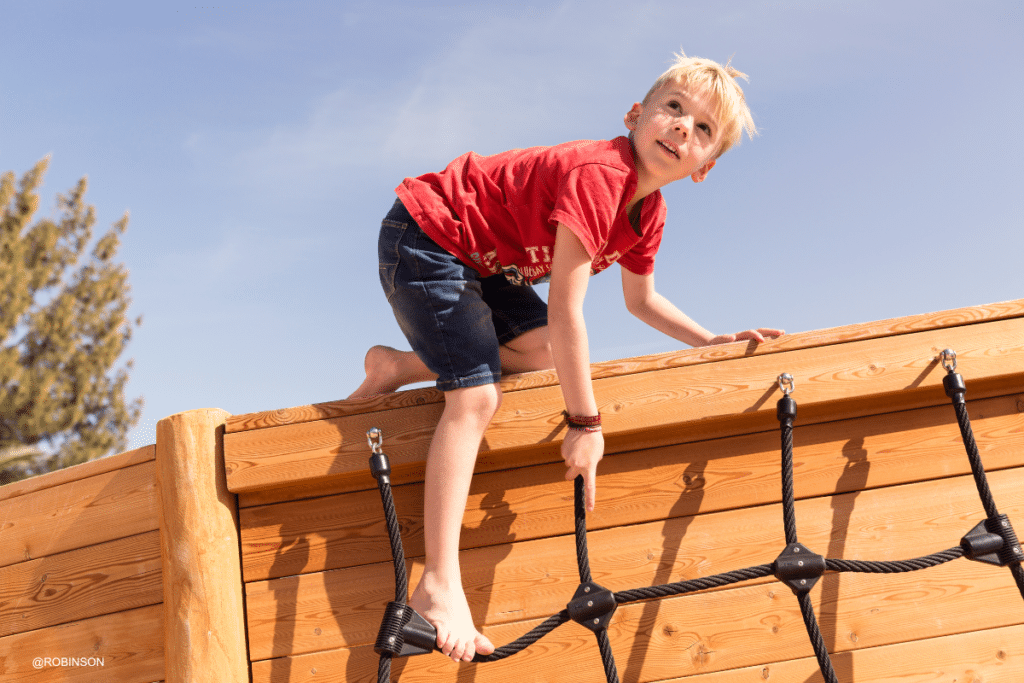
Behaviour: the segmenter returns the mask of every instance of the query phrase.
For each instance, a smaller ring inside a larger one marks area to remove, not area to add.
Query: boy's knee
[[[494,417],[501,405],[503,400],[503,393],[498,383],[487,385],[486,399],[484,399],[482,408],[488,420]]]
[[[499,409],[502,402],[502,392],[498,383],[458,389],[446,393],[446,407],[450,407],[465,417],[474,419],[484,423],[489,423]]]

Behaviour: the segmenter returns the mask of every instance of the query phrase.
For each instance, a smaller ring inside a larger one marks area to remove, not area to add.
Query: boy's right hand
[[[594,510],[596,494],[596,468],[604,453],[604,442],[603,435],[600,431],[592,432],[585,432],[574,430],[569,430],[561,446],[561,453],[568,469],[565,478],[570,481],[575,479],[577,475],[583,475],[586,506],[588,512]]]
[[[712,345],[723,344],[746,340],[752,340],[756,342],[761,343],[769,339],[777,338],[785,334],[784,330],[769,328],[759,328],[757,329],[752,329],[733,334],[719,335],[708,340],[705,345]]]

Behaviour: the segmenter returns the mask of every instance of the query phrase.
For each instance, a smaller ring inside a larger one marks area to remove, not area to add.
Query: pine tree
[[[95,209],[83,202],[87,185],[85,177],[66,195],[57,195],[57,218],[31,222],[40,202],[37,192],[49,162],[46,158],[24,175],[17,188],[13,171],[0,176],[0,402],[0,484],[91,460],[126,448],[126,436],[141,414],[142,398],[126,404],[124,391],[132,361],[119,369],[113,369],[132,334],[133,324],[126,316],[130,300],[127,268],[113,261],[128,222],[127,213],[94,243],[88,260],[78,265],[92,237]]]

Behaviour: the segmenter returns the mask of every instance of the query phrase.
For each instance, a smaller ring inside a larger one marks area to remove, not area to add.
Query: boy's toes
[[[495,648],[491,641],[485,636],[479,633],[474,640],[475,652],[482,655],[488,655],[494,652]]]
[[[449,651],[449,656],[455,663],[460,661],[465,650],[465,644],[461,641],[456,641]]]
[[[435,624],[435,626],[437,633],[437,638],[436,642],[438,647],[445,656],[449,656],[454,645],[454,639],[449,631],[441,625]]]

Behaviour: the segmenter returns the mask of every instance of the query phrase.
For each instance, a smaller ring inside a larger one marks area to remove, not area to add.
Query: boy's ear
[[[691,175],[693,182],[698,183],[703,181],[707,176],[710,170],[716,165],[716,159],[711,159]]]
[[[636,129],[641,112],[642,114],[643,107],[641,103],[635,102],[626,114],[624,118],[624,122],[628,130],[633,131]]]

